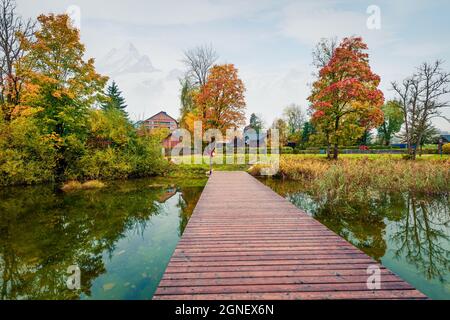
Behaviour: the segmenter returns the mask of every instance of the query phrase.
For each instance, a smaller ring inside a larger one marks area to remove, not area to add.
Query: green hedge
[[[291,154],[295,151],[294,150],[292,147],[286,146],[288,147],[282,147],[281,150],[281,154]]]

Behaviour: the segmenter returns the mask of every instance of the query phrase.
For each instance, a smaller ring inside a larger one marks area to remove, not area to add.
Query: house
[[[143,121],[144,127],[149,130],[157,129],[162,128],[166,128],[170,130],[170,132],[172,132],[178,128],[178,122],[173,118],[163,111],[162,111]]]
[[[450,134],[448,133],[445,133],[441,134],[438,138],[438,140],[442,139],[443,144],[450,143]]]
[[[144,128],[144,131],[150,132],[156,129],[168,129],[170,133],[168,135],[162,142],[163,147],[166,149],[171,149],[177,145],[180,141],[174,137],[173,132],[179,127],[178,122],[164,111],[162,111],[139,123],[139,127]]]

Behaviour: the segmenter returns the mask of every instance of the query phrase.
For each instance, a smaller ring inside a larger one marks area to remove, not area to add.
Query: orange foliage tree
[[[84,60],[85,47],[80,41],[79,30],[71,28],[70,19],[67,15],[57,15],[51,14],[38,16],[39,28],[32,39],[22,36],[21,43],[25,53],[22,59],[20,59],[17,66],[18,74],[24,81],[24,92],[21,97],[20,105],[15,109],[14,116],[19,116],[32,111],[38,120],[42,128],[43,134],[53,141],[59,155],[57,167],[58,176],[63,174],[68,162],[80,156],[77,150],[81,150],[87,135],[87,120],[90,108],[103,97],[103,87],[108,79],[96,73],[93,59]]]
[[[370,70],[368,53],[364,52],[369,49],[359,36],[344,39],[334,53],[330,61],[320,71],[318,80],[314,83],[312,93],[309,98],[313,122],[319,135],[326,135],[327,145],[333,144],[333,158],[338,159],[338,144],[360,138],[364,132],[380,125],[383,120],[383,113],[381,107],[384,102],[384,95],[378,88],[381,78]]]
[[[196,109],[195,114],[191,116],[192,120],[201,120],[205,129],[212,128],[218,129],[223,132],[227,129],[237,127],[245,123],[245,109],[246,105],[244,96],[245,88],[243,82],[238,76],[238,71],[233,64],[226,64],[222,65],[216,65],[212,67],[206,83],[201,87],[199,91],[195,96],[195,101]]]

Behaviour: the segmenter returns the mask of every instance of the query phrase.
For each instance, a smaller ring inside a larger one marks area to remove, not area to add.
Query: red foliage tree
[[[327,133],[327,144],[334,144],[333,155],[334,160],[338,158],[338,146],[345,141],[357,139],[367,130],[374,128],[381,124],[383,120],[383,114],[381,107],[384,102],[384,95],[378,88],[381,78],[370,70],[368,53],[364,52],[369,49],[359,36],[344,39],[334,53],[329,63],[320,70],[319,78],[313,85],[312,95],[308,98],[311,103],[310,108],[313,114],[312,120],[319,134]]]

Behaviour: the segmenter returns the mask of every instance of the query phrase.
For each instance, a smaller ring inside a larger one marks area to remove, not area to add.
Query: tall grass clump
[[[294,180],[305,184],[312,193],[319,197],[325,197],[329,200],[350,199],[363,199],[371,194],[381,191],[436,193],[450,192],[450,158],[437,159],[437,158],[409,161],[396,157],[383,156],[375,157],[353,157],[343,158],[337,161],[331,161],[317,157],[305,157],[297,155],[287,155],[280,158],[280,167],[278,175],[284,179]],[[254,175],[258,175],[259,167],[253,167],[249,172]]]

